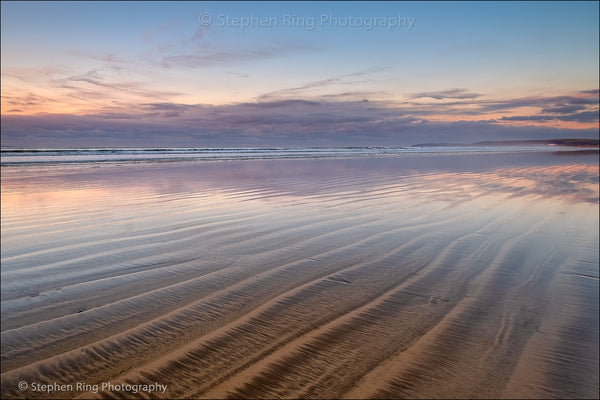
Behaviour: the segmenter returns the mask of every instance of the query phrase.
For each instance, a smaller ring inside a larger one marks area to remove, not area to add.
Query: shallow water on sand
[[[597,398],[599,362],[598,301],[598,154],[516,153],[496,154],[409,154],[398,157],[337,158],[56,165],[11,165],[2,167],[2,353],[2,398],[131,397],[346,398],[524,398]],[[150,384],[168,385],[163,392]]]

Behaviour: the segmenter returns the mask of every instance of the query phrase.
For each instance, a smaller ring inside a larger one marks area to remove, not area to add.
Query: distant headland
[[[541,145],[554,146],[564,146],[587,147],[596,147],[600,146],[600,140],[596,139],[544,139],[540,140],[515,140],[493,141],[482,141],[469,144],[459,143],[424,143],[411,145],[414,147],[460,147],[471,146],[475,147],[484,146],[537,146]]]

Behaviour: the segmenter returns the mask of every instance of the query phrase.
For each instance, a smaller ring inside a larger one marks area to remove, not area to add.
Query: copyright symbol
[[[28,389],[28,383],[25,381],[20,381],[18,384],[18,389],[22,391],[24,391]]]
[[[210,13],[204,12],[205,13],[201,13],[198,18],[199,22],[202,26],[206,26],[211,25],[212,21],[212,18]]]

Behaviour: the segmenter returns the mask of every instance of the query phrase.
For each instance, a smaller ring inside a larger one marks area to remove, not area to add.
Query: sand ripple
[[[34,190],[2,190],[2,398],[63,398],[67,397],[238,398],[592,398],[598,395],[598,165],[581,164],[503,167],[480,173],[388,170],[384,173],[339,171],[326,175],[270,176],[264,181],[238,181],[228,186],[205,183],[187,190],[156,191],[151,184],[129,189],[99,181],[87,195],[78,190],[70,197],[66,188],[48,193],[43,201]],[[105,382],[134,385],[167,384],[165,393],[89,390]],[[46,384],[60,383],[74,387],[47,393],[18,389],[19,382]],[[77,381],[91,386],[78,390]]]

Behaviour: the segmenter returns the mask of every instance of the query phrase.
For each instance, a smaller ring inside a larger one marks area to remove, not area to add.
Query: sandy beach
[[[304,160],[267,160],[2,167],[2,269],[1,398],[597,398],[599,390],[599,260],[598,153],[519,153],[511,154],[418,154],[402,156]]]

